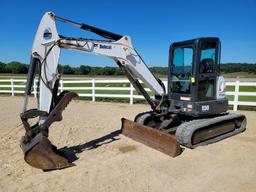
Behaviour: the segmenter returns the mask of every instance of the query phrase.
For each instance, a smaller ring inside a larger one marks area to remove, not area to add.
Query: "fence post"
[[[63,91],[63,80],[60,80],[60,89],[62,93]]]
[[[133,104],[133,86],[131,82],[130,85],[130,104]]]
[[[95,79],[92,79],[92,100],[94,103],[95,99]]]
[[[11,95],[14,96],[14,84],[13,79],[9,80],[11,81]]]
[[[34,94],[34,98],[38,97],[37,96],[37,86],[36,79],[34,79],[33,86]]]
[[[235,85],[235,89],[234,100],[233,111],[237,111],[238,107],[238,103],[239,91],[239,85],[240,81],[238,80],[236,80]]]

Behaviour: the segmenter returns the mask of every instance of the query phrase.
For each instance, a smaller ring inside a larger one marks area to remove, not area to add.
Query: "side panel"
[[[223,76],[219,76],[217,79],[217,88],[216,86],[217,90],[216,89],[217,94],[216,96],[218,101],[220,99],[224,99],[226,98],[226,94],[225,91],[226,85],[225,80]]]
[[[214,100],[197,102],[192,102],[176,100],[171,100],[171,107],[174,108],[179,109],[180,113],[189,116],[198,117],[214,115],[217,115],[227,111],[228,107],[228,100],[226,99],[222,99],[218,100]]]

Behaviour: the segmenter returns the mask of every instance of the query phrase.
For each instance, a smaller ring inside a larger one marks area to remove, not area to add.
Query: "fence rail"
[[[91,97],[92,101],[94,101],[98,98],[125,98],[129,99],[131,105],[132,103],[133,105],[134,99],[144,99],[144,97],[136,93],[135,90],[128,80],[120,79],[119,80],[115,79],[108,80],[96,79],[89,80],[60,80],[59,91],[69,90],[73,90],[77,92],[80,97]],[[256,82],[244,82],[236,81],[234,82],[227,82],[225,85],[234,87],[234,91],[227,91],[225,95],[231,96],[234,98],[233,100],[229,99],[229,105],[233,105],[233,110],[237,112],[238,106],[256,106],[256,102],[252,101],[239,101],[239,96],[247,96],[256,97],[256,92],[243,92],[239,89],[244,86],[249,87],[256,87]],[[25,79],[0,79],[0,93],[9,93],[13,96],[16,94],[24,94],[25,85],[26,81]],[[33,85],[33,89],[32,93],[36,98],[37,92],[36,90],[37,80],[35,80]],[[113,93],[100,93],[97,91],[109,92],[115,92]],[[147,87],[145,91],[151,92]],[[168,82],[164,82],[165,86]],[[126,92],[122,94],[119,92],[125,92]]]

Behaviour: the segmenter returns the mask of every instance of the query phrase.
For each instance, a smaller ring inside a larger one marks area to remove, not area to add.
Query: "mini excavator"
[[[244,115],[227,112],[228,108],[228,101],[225,95],[225,80],[220,74],[220,52],[221,46],[219,38],[213,37],[198,38],[171,44],[169,52],[168,85],[164,85],[162,81],[154,76],[133,46],[129,36],[116,34],[90,25],[74,22],[57,16],[51,12],[46,12],[42,18],[34,39],[22,111],[20,116],[25,129],[25,134],[20,141],[20,145],[23,151],[25,161],[31,166],[44,170],[51,170],[67,168],[73,165],[48,139],[49,129],[52,123],[62,120],[62,113],[68,104],[77,94],[73,92],[65,91],[58,93],[60,75],[57,68],[61,49],[77,50],[82,52],[105,56],[114,60],[124,73],[138,93],[142,95],[151,107],[151,111],[139,113],[133,121],[122,118],[121,133],[130,138],[160,151],[173,157],[180,155],[182,151],[181,145],[189,148],[193,148],[213,143],[243,132],[246,128],[246,119]],[[96,34],[104,38],[104,40],[68,37],[57,33],[56,22],[61,22]],[[27,109],[34,79],[38,72],[37,109]],[[156,95],[152,98],[145,89],[145,85]],[[37,118],[38,122],[32,125],[29,119]]]

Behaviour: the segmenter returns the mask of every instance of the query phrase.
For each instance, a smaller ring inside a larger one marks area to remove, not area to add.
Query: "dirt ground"
[[[186,149],[180,157],[172,158],[159,152],[134,141],[122,135],[118,135],[113,139],[110,134],[120,128],[121,123],[120,118],[125,117],[132,120],[137,113],[150,109],[147,105],[134,105],[114,103],[94,103],[87,101],[73,101],[63,113],[64,119],[60,122],[53,124],[50,131],[50,140],[60,148],[66,147],[75,151],[78,158],[75,162],[76,166],[66,169],[56,171],[46,172],[30,167],[24,162],[22,152],[19,146],[19,139],[24,133],[19,117],[22,101],[22,97],[0,97],[0,191],[24,191],[28,192],[37,191],[57,192],[66,191],[100,191],[104,192],[123,191],[134,191],[156,192],[161,191],[184,192],[189,191],[206,192],[242,192],[256,191],[256,133],[255,122],[256,112],[239,112],[245,114],[248,119],[247,132],[217,143],[192,150]]]

